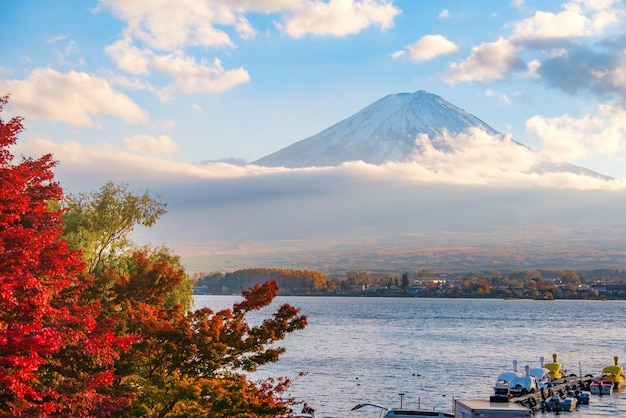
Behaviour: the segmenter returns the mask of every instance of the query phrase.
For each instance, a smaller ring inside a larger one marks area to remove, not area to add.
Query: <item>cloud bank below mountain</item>
[[[422,151],[413,155],[408,162],[390,162],[379,165],[356,161],[346,162],[334,167],[306,167],[300,168],[268,167],[217,162],[199,163],[179,162],[156,156],[151,153],[138,153],[106,144],[95,147],[72,142],[57,144],[44,138],[35,139],[18,144],[14,151],[19,155],[36,156],[51,153],[59,163],[56,172],[69,187],[95,187],[109,180],[149,185],[151,179],[154,184],[206,180],[216,181],[258,177],[268,177],[276,181],[292,177],[299,179],[331,176],[360,182],[374,180],[460,185],[489,185],[496,186],[591,190],[624,190],[626,183],[620,179],[610,179],[592,172],[581,172],[550,171],[545,164],[560,164],[533,150],[523,147],[509,139],[487,133],[479,129],[472,129],[456,135],[445,133],[432,139],[425,135],[419,135],[415,140]],[[442,143],[446,150],[441,149]]]
[[[15,149],[20,155],[40,155],[50,151],[59,162],[56,175],[68,192],[76,192],[96,189],[109,180],[160,195],[168,205],[168,213],[153,229],[138,231],[139,242],[167,245],[182,256],[221,254],[237,255],[270,253],[277,251],[308,251],[334,243],[371,243],[372,247],[398,239],[413,246],[424,244],[424,234],[430,239],[440,238],[450,246],[460,245],[459,236],[466,237],[465,245],[489,242],[523,246],[534,240],[548,239],[550,243],[581,245],[591,248],[606,248],[617,245],[626,231],[626,214],[623,210],[625,184],[623,180],[572,172],[540,170],[546,163],[545,156],[479,129],[456,135],[445,134],[432,140],[425,136],[418,137],[425,151],[407,162],[376,165],[355,161],[331,167],[286,168],[228,164],[223,162],[203,163],[176,162],[111,146],[89,147],[74,143],[56,145],[44,139],[23,142]],[[448,153],[435,148],[429,141],[447,142],[453,147]]]

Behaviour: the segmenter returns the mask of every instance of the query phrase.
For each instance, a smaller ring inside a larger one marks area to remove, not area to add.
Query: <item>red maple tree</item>
[[[52,170],[55,164],[50,154],[37,159],[25,158],[19,163],[14,163],[10,147],[15,144],[22,129],[22,118],[16,117],[5,123],[0,117],[0,417],[45,417],[52,416],[75,417],[108,415],[127,406],[128,398],[108,391],[114,379],[113,363],[135,339],[132,335],[118,337],[114,335],[115,323],[111,318],[100,320],[100,306],[96,303],[81,303],[81,295],[92,279],[88,276],[81,276],[84,268],[80,253],[69,249],[64,241],[59,239],[62,229],[61,211],[52,209],[52,204],[62,198],[62,189],[54,179]],[[0,113],[7,103],[8,96],[0,97]]]

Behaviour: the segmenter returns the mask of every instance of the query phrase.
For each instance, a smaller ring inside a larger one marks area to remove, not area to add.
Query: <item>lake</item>
[[[554,352],[568,374],[598,375],[603,367],[613,363],[613,356],[620,356],[620,364],[626,363],[626,302],[618,301],[457,299],[347,297],[277,297],[271,307],[287,302],[299,308],[308,317],[308,327],[291,335],[278,344],[288,349],[278,362],[261,368],[259,376],[288,376],[295,379],[288,394],[315,407],[318,417],[378,417],[377,410],[371,408],[354,412],[349,411],[356,403],[368,401],[399,408],[401,392],[404,407],[434,408],[451,412],[453,399],[489,399],[498,373],[513,369],[512,363],[515,358],[521,371],[526,364],[538,368],[541,355],[550,363]],[[592,396],[591,403],[568,415],[574,418],[591,417],[626,416],[626,389],[608,397]],[[234,296],[194,295],[196,308],[208,306],[215,310],[230,306],[241,298]],[[254,322],[268,315],[268,310],[251,317]],[[554,416],[553,412],[535,416]]]

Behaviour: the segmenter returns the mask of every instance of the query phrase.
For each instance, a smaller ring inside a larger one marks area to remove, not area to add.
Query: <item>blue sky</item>
[[[12,94],[6,114],[24,116],[26,126],[15,153],[36,156],[51,151],[59,162],[58,177],[70,192],[96,188],[107,180],[134,184],[167,194],[164,184],[240,179],[293,181],[311,173],[328,173],[329,169],[294,170],[288,175],[283,171],[215,162],[226,159],[255,160],[316,133],[349,116],[387,94],[427,90],[472,113],[496,129],[554,159],[573,163],[619,179],[626,179],[626,36],[625,32],[626,4],[618,0],[417,1],[413,0],[116,0],[52,2],[25,0],[4,2],[0,28],[0,92]],[[484,158],[449,161],[446,173],[436,172],[426,163],[408,170],[357,165],[335,169],[334,175],[343,178],[396,178],[430,182],[486,184],[583,189],[624,189],[622,180],[607,184],[576,178],[535,178],[510,168],[519,157],[484,150]],[[490,163],[499,169],[492,172],[483,170]]]

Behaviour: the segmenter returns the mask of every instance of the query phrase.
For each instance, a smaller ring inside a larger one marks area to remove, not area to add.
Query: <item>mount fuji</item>
[[[454,136],[467,131],[472,128],[477,128],[498,139],[505,140],[505,135],[497,131],[482,120],[436,95],[423,90],[412,93],[391,94],[371,104],[352,116],[316,134],[259,159],[251,163],[258,166],[296,168],[318,166],[336,166],[347,161],[362,161],[370,164],[379,165],[389,162],[406,162],[424,151],[423,146],[415,139],[422,134],[427,135],[433,148],[447,152],[451,151],[450,144],[443,140],[443,136]],[[607,177],[587,169],[572,164],[551,162],[547,159],[533,168],[533,172],[567,172],[608,179]],[[511,142],[527,151],[528,147],[516,141]]]
[[[581,167],[551,161],[546,155],[502,134],[478,118],[428,91],[389,95],[319,133],[242,167],[230,163],[210,166],[210,170],[235,168],[238,175],[159,183],[157,192],[171,203],[159,236],[180,238],[181,246],[198,255],[195,271],[212,271],[264,266],[321,270],[341,274],[350,271],[402,272],[420,268],[450,271],[556,268],[622,268],[626,263],[626,219],[624,185],[620,179],[611,179]],[[258,166],[295,168],[257,170]],[[300,167],[327,167],[323,169],[308,169]]]
[[[361,161],[373,164],[382,164],[389,161],[407,161],[414,152],[419,151],[419,146],[415,144],[416,137],[423,133],[434,140],[446,130],[450,134],[459,134],[472,127],[477,127],[492,135],[504,136],[478,118],[438,96],[421,90],[415,93],[391,94],[371,104],[352,116],[326,129],[315,135],[297,142],[274,153],[257,160],[252,164],[266,166],[304,167],[311,166],[335,166],[347,161]],[[434,142],[435,149],[445,146]]]

